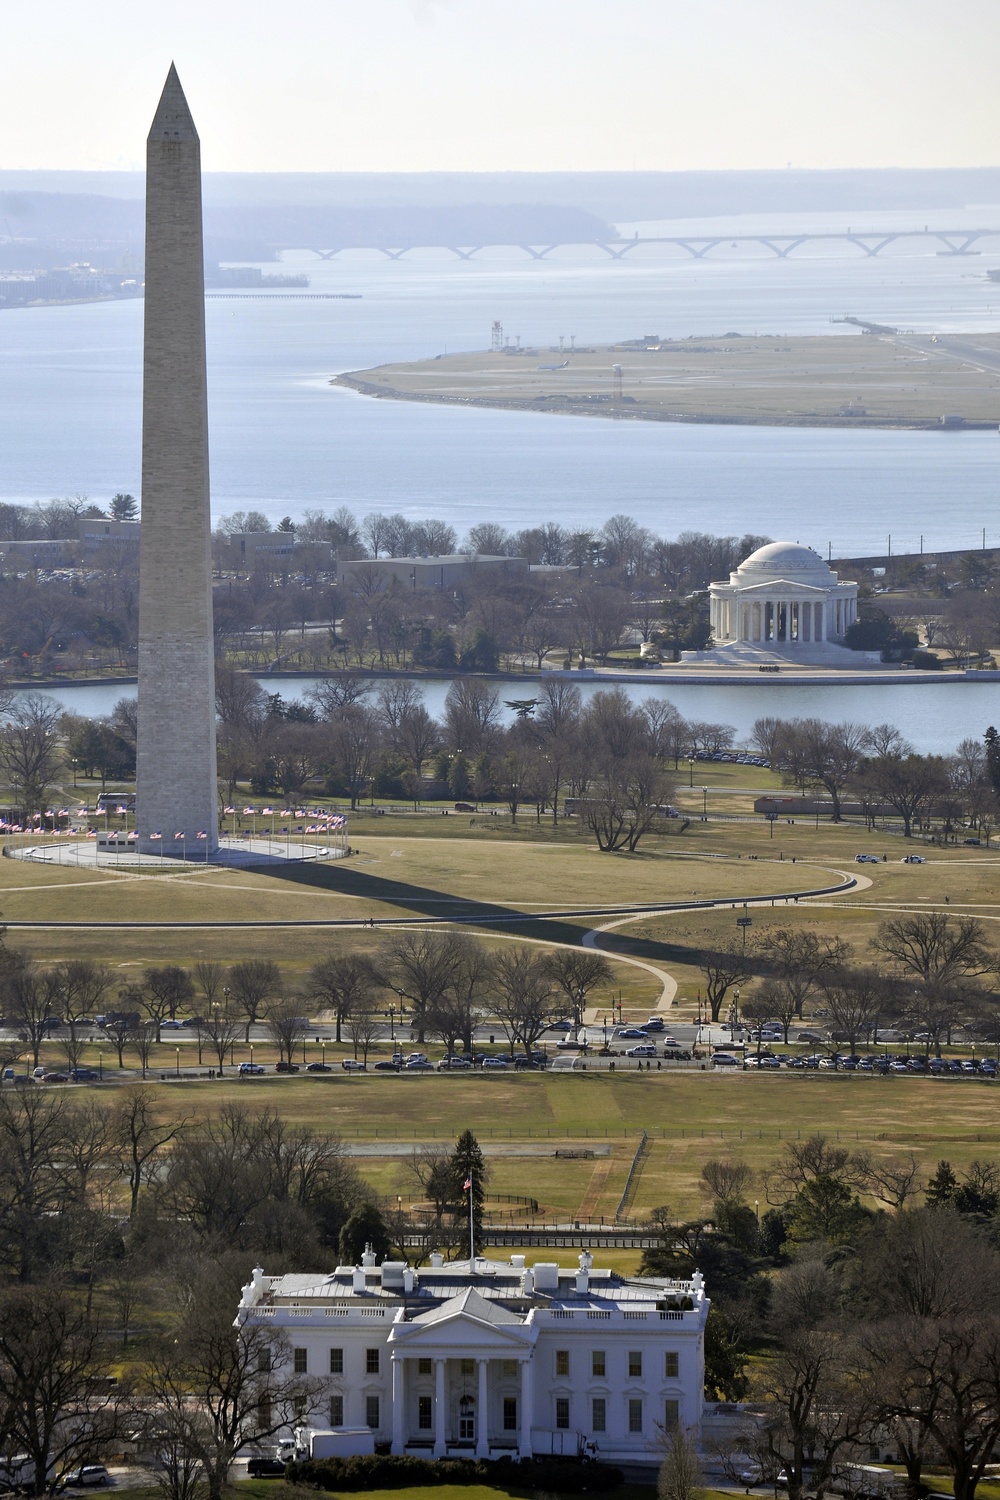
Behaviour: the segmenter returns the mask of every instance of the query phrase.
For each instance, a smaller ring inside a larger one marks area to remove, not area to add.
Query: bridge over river
[[[902,230],[840,231],[791,233],[635,236],[608,240],[555,242],[551,244],[507,244],[506,248],[518,248],[534,260],[543,260],[555,250],[582,245],[591,245],[620,261],[639,248],[659,245],[677,247],[694,259],[703,259],[720,247],[760,246],[778,258],[787,258],[804,245],[820,242],[850,244],[872,259],[898,241],[925,240],[942,247],[935,252],[940,255],[960,256],[981,254],[975,247],[981,240],[1000,240],[1000,229],[932,229],[926,226],[922,229]],[[322,260],[331,260],[349,248],[376,251],[393,260],[400,260],[411,251],[431,248],[446,249],[463,260],[472,260],[481,250],[501,245],[342,245],[324,249],[307,247]]]

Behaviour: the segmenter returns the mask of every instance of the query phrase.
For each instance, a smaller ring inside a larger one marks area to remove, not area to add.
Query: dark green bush
[[[308,1485],[326,1491],[363,1491],[373,1489],[402,1489],[417,1485],[472,1484],[485,1483],[564,1494],[605,1494],[622,1484],[622,1471],[603,1463],[567,1459],[536,1457],[520,1461],[506,1456],[496,1461],[467,1459],[429,1460],[408,1456],[366,1455],[343,1458],[316,1459],[288,1465],[285,1478],[290,1483]]]

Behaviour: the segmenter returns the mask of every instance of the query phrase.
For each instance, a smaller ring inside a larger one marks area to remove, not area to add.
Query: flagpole
[[[470,1275],[474,1275],[475,1267],[474,1234],[473,1180],[473,1172],[470,1166],[469,1177],[469,1225],[470,1267]]]

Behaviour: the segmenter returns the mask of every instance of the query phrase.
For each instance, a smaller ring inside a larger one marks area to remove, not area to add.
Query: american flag
[[[128,809],[126,805],[117,805],[117,813],[120,815],[124,815],[127,813]]]
[[[463,1185],[463,1191],[470,1191],[472,1187],[472,1179],[470,1175],[465,1181]]]
[[[152,840],[162,840],[163,837],[162,832],[158,831],[150,834],[149,837]]]
[[[243,815],[255,815],[255,808],[251,806],[245,806],[243,809]]]
[[[174,837],[174,841],[181,840],[185,840],[186,836],[185,832],[175,832]]]
[[[266,806],[261,809],[262,815],[267,816],[274,816],[274,810],[272,807]]]
[[[203,830],[196,833],[196,838],[200,840],[207,840],[208,836],[208,832]]]
[[[234,806],[226,806],[224,809],[224,815],[230,815],[235,814],[236,810]]]

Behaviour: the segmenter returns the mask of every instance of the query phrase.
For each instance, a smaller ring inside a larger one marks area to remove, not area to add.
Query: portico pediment
[[[746,584],[741,582],[731,586],[734,592],[741,598],[752,597],[757,595],[770,597],[778,593],[785,597],[810,597],[818,599],[826,598],[830,593],[829,589],[783,579],[775,579],[765,582]]]
[[[535,1327],[507,1309],[484,1298],[475,1289],[469,1289],[438,1307],[418,1315],[408,1322],[394,1322],[389,1338],[390,1343],[427,1351],[431,1345],[440,1357],[471,1355],[506,1357],[533,1344],[537,1335]]]

